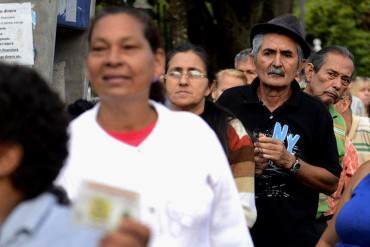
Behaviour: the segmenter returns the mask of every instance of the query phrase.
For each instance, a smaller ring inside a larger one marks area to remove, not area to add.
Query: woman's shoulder
[[[70,122],[68,129],[71,136],[71,137],[80,136],[86,135],[86,133],[90,133],[93,131],[95,131],[94,126],[96,126],[96,117],[99,105],[95,105],[93,108],[86,111],[76,118]]]
[[[204,120],[197,115],[193,113],[185,111],[174,111],[169,109],[165,106],[161,104],[157,103],[152,104],[154,105],[159,116],[159,118],[162,124],[171,125],[174,127],[187,129],[200,128],[208,127],[208,126],[204,121]]]
[[[90,121],[90,120],[95,118],[100,105],[98,102],[97,104],[90,109],[87,110],[74,119],[70,122],[70,125],[74,126],[75,125],[77,126],[86,122],[86,121]]]

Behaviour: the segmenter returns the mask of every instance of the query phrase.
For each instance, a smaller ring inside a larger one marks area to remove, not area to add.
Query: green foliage
[[[363,76],[370,76],[370,20],[370,0],[307,0],[305,7],[305,17],[307,40],[311,40],[318,37],[322,42],[322,46],[333,45],[340,45],[348,47],[354,55],[356,64],[357,74]]]

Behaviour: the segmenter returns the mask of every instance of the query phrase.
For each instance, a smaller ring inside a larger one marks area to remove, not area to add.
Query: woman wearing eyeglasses
[[[207,59],[207,55],[203,48],[189,43],[184,43],[169,53],[167,61],[166,74],[162,77],[164,82],[171,109],[178,111],[188,111],[197,114],[203,118],[215,132],[219,139],[229,160],[236,182],[242,200],[242,204],[249,228],[252,227],[256,219],[256,213],[254,193],[254,163],[253,144],[240,121],[234,117],[232,113],[205,98],[210,94],[210,75],[211,75]]]
[[[100,98],[100,103],[74,120],[70,125],[71,132],[70,155],[60,181],[72,198],[76,198],[77,187],[85,180],[89,180],[138,193],[140,197],[140,215],[139,220],[150,228],[151,234],[149,246],[253,246],[249,233],[245,226],[236,188],[228,168],[227,160],[216,137],[204,122],[191,114],[170,111],[162,105],[149,100],[149,89],[152,82],[162,74],[164,66],[164,55],[157,29],[150,17],[137,9],[127,8],[115,8],[106,10],[96,17],[90,29],[89,40],[89,49],[86,59],[87,73],[94,89]]]

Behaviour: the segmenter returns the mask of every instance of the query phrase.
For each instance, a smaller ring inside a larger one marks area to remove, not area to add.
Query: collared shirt
[[[346,125],[344,118],[336,111],[333,105],[330,105],[328,109],[331,115],[333,120],[334,130],[337,146],[339,157],[340,163],[342,163],[343,158],[345,154],[345,145],[347,128]]]
[[[344,167],[343,160],[344,162],[344,157],[346,153],[346,148],[345,150],[346,144],[346,128],[347,130],[346,124],[344,119],[335,109],[333,105],[329,105],[328,109],[333,120],[334,130],[336,141],[339,158],[340,163],[342,167]],[[319,203],[317,217],[319,217],[323,215],[324,214],[329,215],[328,213],[334,211],[330,209],[328,202],[329,197],[326,195],[322,193],[320,193],[319,199]],[[341,177],[343,173],[343,171],[342,170]],[[347,157],[347,161],[348,163],[348,159]]]
[[[370,118],[366,117],[361,117],[354,115],[352,115],[352,123],[351,128],[348,134],[348,138],[351,140],[355,147],[358,153],[359,159],[359,163],[360,165],[369,160],[370,160]]]
[[[33,199],[22,202],[14,209],[1,226],[0,231],[0,247],[42,247],[51,246],[55,247],[88,246],[97,246],[102,235],[102,232],[96,229],[80,226],[73,222],[71,210],[66,206],[60,205],[52,194],[48,193],[44,193]]]
[[[273,112],[268,109],[258,97],[257,90],[260,84],[257,77],[250,86],[236,87],[226,90],[217,102],[233,112],[242,122],[247,129],[255,134],[262,133],[282,141],[289,152],[294,153],[303,160],[312,165],[322,167],[338,177],[341,171],[339,163],[331,116],[323,103],[301,91],[296,80],[291,83],[292,96]],[[267,246],[272,242],[277,246],[314,246],[320,236],[312,231],[318,203],[318,192],[306,186],[288,171],[280,168],[270,162],[268,166],[260,176],[256,177],[256,203],[258,215],[257,220],[251,232],[256,246]]]
[[[359,116],[365,116],[366,112],[365,107],[362,101],[356,96],[352,95],[352,102],[350,107],[353,114]]]

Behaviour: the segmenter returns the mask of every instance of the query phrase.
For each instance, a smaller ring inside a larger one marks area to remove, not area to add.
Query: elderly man
[[[336,136],[340,161],[344,155],[344,145],[346,129],[346,125],[342,116],[336,112],[333,105],[339,101],[345,91],[351,83],[353,74],[355,69],[353,60],[354,58],[350,51],[347,48],[339,46],[328,46],[310,56],[307,61],[305,68],[306,87],[304,91],[310,95],[315,96],[327,106],[334,122],[334,129]]]
[[[256,75],[255,64],[254,66],[253,60],[251,54],[250,55],[251,49],[249,48],[239,52],[235,57],[235,62],[234,60],[235,65],[234,65],[236,69],[241,71],[244,73],[247,83],[247,84],[251,84],[254,79],[255,79]]]
[[[320,236],[314,229],[315,217],[317,209],[319,192],[330,194],[335,191],[341,169],[338,158],[333,130],[333,124],[329,113],[323,104],[316,99],[302,92],[294,78],[301,66],[303,57],[309,57],[310,49],[302,36],[301,27],[297,18],[290,15],[277,17],[266,23],[254,26],[250,37],[253,42],[252,54],[256,68],[257,77],[250,86],[243,86],[229,89],[224,92],[218,102],[230,109],[255,136],[256,188],[256,203],[258,215],[256,223],[252,229],[252,236],[256,246],[314,246]]]
[[[343,164],[343,158],[345,154],[346,128],[346,124],[344,118],[334,109],[334,104],[338,102],[347,88],[351,83],[355,68],[353,60],[354,58],[350,51],[347,48],[339,46],[328,46],[317,52],[312,54],[308,59],[305,68],[306,87],[305,92],[320,99],[328,108],[333,120],[335,137],[336,137],[337,148],[339,155],[339,159],[342,166],[346,166],[349,164]],[[318,230],[323,231],[326,225],[326,221],[330,219],[332,215],[332,213],[327,214],[329,207],[327,201],[327,197],[321,194],[318,212]],[[358,167],[358,161],[354,166]]]

